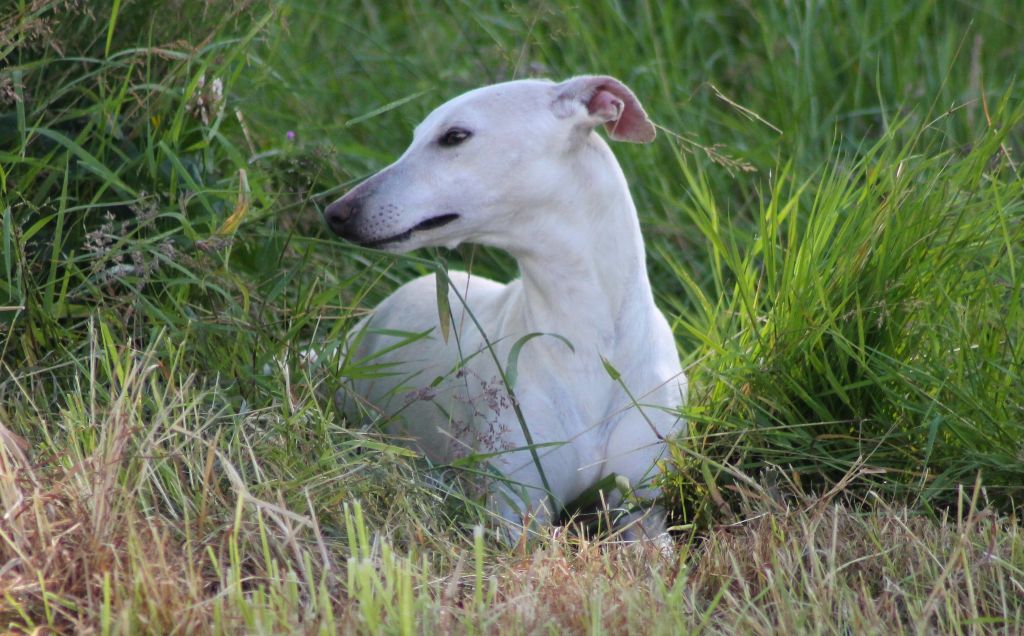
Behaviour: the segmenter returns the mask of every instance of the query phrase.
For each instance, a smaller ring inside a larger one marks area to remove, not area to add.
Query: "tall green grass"
[[[794,3],[470,3],[269,1],[181,4],[172,16],[144,1],[109,4],[18,0],[0,11],[0,616],[5,629],[93,629],[104,632],[348,630],[581,631],[775,630],[813,624],[845,629],[1019,630],[1024,550],[1013,515],[1024,493],[1024,302],[1019,258],[1024,239],[1022,28],[1010,2]],[[526,556],[483,541],[487,516],[444,467],[430,467],[377,433],[344,426],[329,402],[340,377],[374,369],[303,366],[302,349],[334,347],[364,310],[438,259],[504,280],[516,275],[508,256],[475,247],[400,259],[335,242],[321,226],[322,203],[394,159],[425,112],[449,97],[484,83],[534,75],[562,78],[582,72],[612,73],[632,86],[662,131],[653,146],[616,148],[641,212],[655,294],[671,320],[691,382],[688,435],[675,445],[678,470],[665,479],[677,505],[682,570],[559,534]]]
[[[1024,200],[1021,181],[1001,154],[1007,128],[996,124],[966,156],[893,143],[888,134],[857,159],[828,167],[801,184],[784,165],[771,186],[755,228],[738,236],[719,198],[685,162],[681,165],[690,193],[679,204],[698,227],[710,255],[711,293],[689,275],[687,263],[669,248],[661,247],[658,255],[678,273],[690,299],[700,299],[693,310],[677,297],[665,299],[680,311],[680,328],[699,341],[704,358],[695,369],[704,381],[689,413],[720,446],[728,445],[730,460],[751,469],[766,462],[781,465],[801,476],[833,478],[864,460],[880,471],[872,487],[906,487],[910,494],[945,504],[957,486],[981,471],[993,495],[1006,505],[1021,497],[1022,383],[1020,368],[1021,283],[1017,271]],[[1019,123],[1022,110],[1003,104],[996,117]]]

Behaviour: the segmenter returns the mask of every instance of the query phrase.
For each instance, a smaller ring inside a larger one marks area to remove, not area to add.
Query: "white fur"
[[[615,137],[648,142],[655,132],[631,92],[613,78],[585,76],[559,83],[524,79],[470,91],[437,108],[416,129],[410,148],[395,162],[328,207],[325,213],[333,230],[351,240],[396,251],[473,242],[501,248],[516,257],[522,277],[507,284],[451,271],[451,333],[446,343],[440,331],[435,276],[428,275],[405,284],[384,301],[350,334],[349,357],[387,366],[385,376],[354,380],[341,391],[349,418],[366,412],[388,415],[387,431],[405,437],[434,462],[448,462],[473,452],[494,453],[489,462],[505,479],[493,479],[488,506],[505,520],[515,538],[527,517],[550,523],[557,505],[569,502],[610,472],[627,478],[642,498],[658,494],[648,483],[666,453],[664,438],[683,429],[678,413],[687,389],[669,324],[654,303],[646,271],[644,246],[636,211],[622,171],[611,150],[593,128],[604,123]],[[573,346],[551,335],[535,337],[521,347],[514,390],[556,501],[547,498],[518,420],[484,339],[485,334],[503,367],[516,341],[533,333],[558,334]],[[664,512],[657,508],[623,521],[627,538],[664,537]],[[472,132],[464,142],[447,148],[437,142],[452,127]],[[413,231],[417,225],[441,215],[459,215],[446,225]],[[605,367],[601,357],[611,363],[641,407],[637,407]],[[404,338],[395,332],[427,335],[385,352]],[[633,130],[616,130],[625,109]]]

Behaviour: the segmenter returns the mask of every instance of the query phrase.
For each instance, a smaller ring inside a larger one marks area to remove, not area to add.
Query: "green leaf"
[[[116,187],[123,192],[133,197],[137,197],[137,193],[93,155],[73,140],[61,133],[47,128],[39,127],[30,127],[29,132],[45,136],[58,143],[74,154],[86,168],[100,176],[108,183]]]
[[[373,118],[403,105],[426,94],[429,91],[420,91],[415,93],[391,102],[364,114],[349,120],[343,125],[347,128]]]
[[[518,339],[513,345],[508,354],[505,369],[505,376],[509,389],[514,388],[517,378],[518,357],[523,346],[529,341],[540,336],[550,336],[561,340],[571,351],[575,351],[571,342],[564,337],[558,334],[543,332],[533,332]]]
[[[110,18],[109,17],[104,56],[109,57],[112,40],[120,8],[121,0],[114,0]]]
[[[610,361],[603,356],[601,356],[602,365],[609,376],[613,381],[619,381],[621,377],[621,373],[614,367]]]
[[[445,343],[447,343],[450,334],[451,322],[451,310],[448,296],[449,284],[449,279],[443,265],[439,264],[436,271],[435,282],[436,280],[437,303],[441,334]]]

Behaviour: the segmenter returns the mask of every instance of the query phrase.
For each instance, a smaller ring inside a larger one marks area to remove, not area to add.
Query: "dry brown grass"
[[[319,528],[313,517],[253,499],[207,516],[203,526],[142,508],[131,490],[132,476],[147,475],[146,462],[132,464],[126,451],[152,435],[116,407],[107,414],[104,429],[116,432],[79,461],[31,457],[21,440],[7,428],[0,428],[0,593],[4,602],[0,616],[5,629],[30,632],[43,626],[65,633],[211,633],[246,631],[404,631],[452,633],[474,630],[489,633],[678,633],[693,630],[710,633],[1019,633],[1024,627],[1024,539],[1017,519],[1001,517],[964,494],[961,509],[934,520],[876,500],[871,508],[834,503],[756,514],[680,542],[679,560],[673,563],[635,548],[571,537],[564,529],[513,555],[460,534],[393,549],[388,529],[374,527],[380,520],[350,514],[347,528]]]

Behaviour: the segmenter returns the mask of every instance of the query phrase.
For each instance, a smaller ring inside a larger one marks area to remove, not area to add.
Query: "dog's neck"
[[[555,333],[569,339],[578,350],[581,345],[614,361],[619,348],[634,348],[649,326],[648,315],[655,308],[646,269],[644,245],[636,210],[623,174],[610,149],[602,141],[587,152],[586,161],[594,179],[583,179],[560,200],[551,200],[547,208],[536,211],[541,229],[529,237],[523,237],[508,250],[517,258],[522,278],[522,319],[527,332]]]

